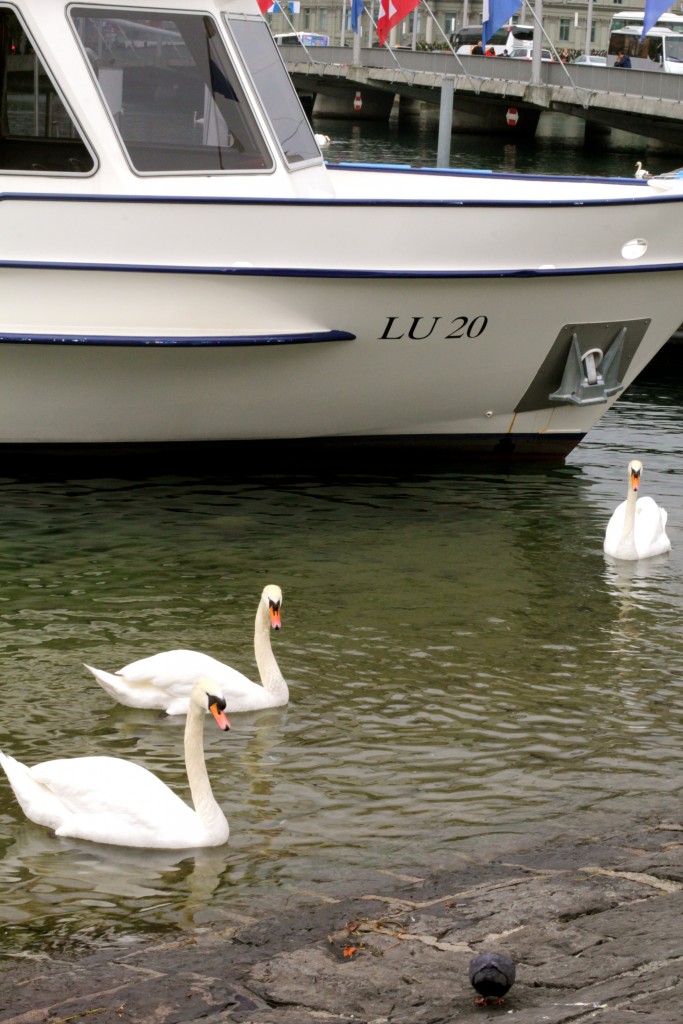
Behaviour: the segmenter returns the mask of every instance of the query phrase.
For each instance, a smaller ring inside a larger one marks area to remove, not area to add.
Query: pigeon
[[[503,998],[512,986],[515,980],[516,970],[515,963],[511,958],[504,954],[493,952],[483,952],[474,956],[469,965],[469,979],[481,998],[476,1001],[478,1005],[488,1005],[488,1000],[492,999],[495,1005],[499,1005],[503,1002]]]

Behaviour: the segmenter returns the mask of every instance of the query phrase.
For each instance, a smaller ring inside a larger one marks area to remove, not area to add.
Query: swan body
[[[279,587],[269,584],[263,590],[256,613],[254,637],[255,658],[262,684],[255,683],[235,669],[206,654],[190,650],[177,650],[162,652],[134,662],[113,673],[85,665],[104,689],[116,700],[129,707],[164,710],[170,715],[187,714],[192,686],[199,678],[210,678],[232,713],[286,705],[289,699],[289,691],[272,651],[270,640],[270,629],[280,630],[282,593]]]
[[[650,557],[667,552],[671,549],[671,542],[666,533],[667,512],[650,497],[637,498],[642,472],[642,463],[637,460],[631,460],[628,469],[629,479],[627,497],[614,511],[607,526],[604,542],[604,552],[613,557],[625,560],[635,560]]]
[[[222,845],[228,841],[229,825],[211,790],[203,752],[203,719],[207,710],[211,711],[220,728],[227,731],[230,727],[224,712],[225,703],[212,692],[212,680],[200,680],[193,688],[185,729],[185,761],[194,810],[182,800],[152,772],[130,761],[107,756],[92,756],[47,761],[30,768],[0,751],[0,761],[20,806],[31,821],[54,830],[57,835],[122,846],[167,849],[182,849]]]
[[[314,133],[315,140],[318,146],[325,146],[331,142],[331,138],[324,134],[318,133]]]
[[[651,173],[645,169],[640,161],[636,161],[636,170],[635,177],[639,179],[646,179],[652,177]]]

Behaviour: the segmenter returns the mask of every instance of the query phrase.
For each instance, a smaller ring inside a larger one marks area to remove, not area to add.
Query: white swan
[[[666,533],[667,512],[650,497],[643,497],[636,499],[643,468],[640,461],[632,460],[628,466],[629,481],[626,500],[617,507],[611,517],[607,527],[604,542],[604,552],[618,559],[633,560],[650,557],[667,552],[671,549],[671,543]]]
[[[314,133],[315,140],[319,147],[325,146],[331,142],[331,138],[324,134],[318,133]]]
[[[644,169],[642,164],[639,160],[636,163],[636,170],[635,177],[639,179],[646,179],[652,177],[651,173]]]
[[[281,706],[288,702],[290,692],[271,649],[270,628],[280,630],[282,593],[279,587],[269,584],[263,590],[256,613],[254,637],[255,657],[262,685],[253,682],[236,670],[205,654],[189,650],[176,650],[164,652],[130,663],[114,674],[85,665],[109,694],[121,703],[131,707],[164,710],[170,715],[186,714],[192,685],[200,678],[210,678],[227,703],[231,713]]]
[[[230,729],[223,700],[212,693],[212,681],[200,680],[193,688],[185,729],[185,763],[194,807],[194,811],[154,774],[134,762],[106,756],[93,756],[47,761],[30,768],[0,752],[0,761],[18,801],[27,817],[33,822],[53,829],[57,835],[122,846],[167,849],[182,849],[221,845],[228,841],[229,825],[211,790],[203,752],[203,721],[206,711],[210,710],[222,730]]]

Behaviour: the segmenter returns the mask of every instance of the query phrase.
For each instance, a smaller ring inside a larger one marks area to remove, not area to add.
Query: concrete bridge
[[[440,106],[442,87],[454,90],[454,129],[533,135],[542,111],[556,111],[585,121],[588,131],[614,128],[655,140],[666,149],[683,151],[683,75],[592,66],[543,62],[540,67],[540,81],[532,81],[532,62],[504,58],[456,57],[452,54],[405,50],[361,49],[361,64],[353,65],[351,47],[313,47],[307,52],[300,46],[282,46],[281,51],[298,92],[315,98],[314,112],[322,116],[387,120],[396,95],[406,107],[412,100]]]

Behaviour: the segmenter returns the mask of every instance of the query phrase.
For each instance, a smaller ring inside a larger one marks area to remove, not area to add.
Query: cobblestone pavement
[[[1,966],[0,1021],[15,1024],[82,1022],[86,1024],[176,1024],[198,1020],[206,1024],[432,1024],[513,1020],[518,1024],[556,1024],[595,1021],[611,1024],[683,1024],[683,828],[675,823],[655,823],[639,832],[568,843],[559,839],[542,850],[482,864],[460,857],[451,870],[427,877],[375,874],[359,884],[358,895],[291,898],[262,917],[236,919],[218,930],[197,932],[169,941],[105,949],[74,959],[27,961],[6,956]],[[472,953],[485,948],[508,952],[517,962],[517,981],[502,1006],[478,1007],[466,975]]]

